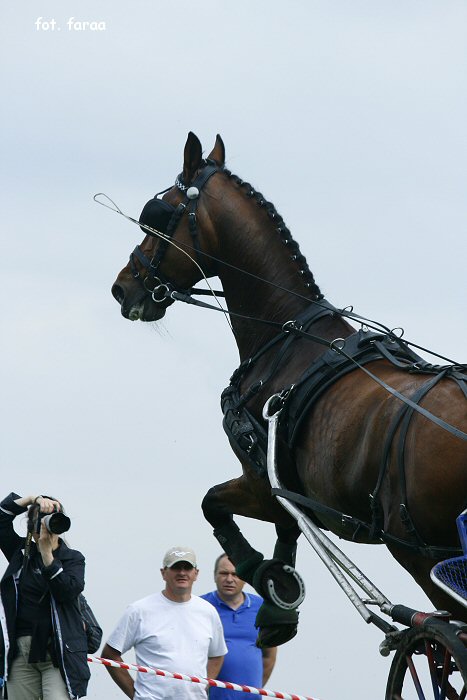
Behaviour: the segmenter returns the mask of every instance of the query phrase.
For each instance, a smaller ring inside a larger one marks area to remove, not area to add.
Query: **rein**
[[[163,291],[166,299],[159,299],[152,297],[153,290],[145,289],[146,293],[150,294],[155,303],[170,302],[166,305],[171,305],[175,300],[216,311],[220,311],[226,315],[233,316],[278,327],[283,327],[280,323],[236,313],[222,307],[218,307],[193,299],[192,295],[207,295],[215,297],[225,297],[224,292],[212,289],[202,268],[185,249],[197,252],[195,247],[185,243],[178,245],[172,239],[174,231],[169,234],[143,223],[124,213],[112,199],[104,193],[96,193],[93,198],[95,202],[122,216],[132,223],[140,227],[148,235],[159,238],[168,245],[172,245],[189,258],[198,268],[202,276],[208,285],[208,290],[195,287],[183,290],[179,288],[168,279],[160,289],[156,285],[155,292]],[[321,299],[312,299],[225,261],[199,249],[199,255],[225,267],[262,282],[307,302],[325,309],[326,305]],[[360,315],[352,311],[354,306],[350,305],[341,309],[335,307],[334,312],[344,318],[356,321],[367,328],[386,334],[397,341],[403,337],[404,331],[401,327],[391,329],[380,322]],[[461,363],[422,346],[404,338],[405,345],[411,346],[458,367],[462,367]],[[113,206],[107,204],[98,197],[105,197]],[[151,262],[148,257],[144,256],[146,265]],[[180,181],[178,177],[175,184],[180,188]],[[157,282],[162,283],[160,272]],[[183,185],[183,190],[190,190],[187,186]],[[222,172],[224,168],[218,167],[218,171]],[[170,187],[157,194],[168,191]],[[400,333],[396,334],[397,329]]]
[[[94,201],[119,214],[139,226],[146,234],[160,238],[160,244],[152,258],[146,256],[138,244],[130,255],[130,268],[135,279],[139,280],[145,292],[150,295],[154,303],[168,306],[177,301],[225,313],[226,317],[233,316],[266,324],[280,329],[280,334],[260,349],[254,358],[249,358],[235,371],[234,376],[248,367],[274,344],[290,333],[322,345],[342,355],[388,392],[414,410],[460,439],[467,440],[467,434],[416,404],[380,379],[345,352],[345,339],[339,338],[329,341],[310,333],[295,319],[282,323],[246,316],[223,308],[218,301],[219,307],[194,299],[194,294],[217,296],[225,296],[223,292],[214,291],[209,284],[208,279],[201,266],[206,258],[294,295],[329,312],[329,304],[321,296],[317,299],[311,299],[217,258],[201,250],[199,242],[196,213],[200,193],[212,175],[225,170],[223,166],[218,166],[214,161],[206,160],[204,166],[190,185],[185,184],[181,174],[176,178],[175,186],[184,193],[185,199],[175,207],[159,197],[170,189],[170,187],[156,194],[143,210],[142,218],[148,205],[155,203],[171,216],[165,232],[156,229],[123,213],[119,207],[104,193],[94,194]],[[193,288],[181,290],[166,276],[159,269],[170,244],[189,257],[198,268],[209,286],[209,290]],[[357,321],[363,326],[381,332],[394,342],[400,342],[403,334],[403,329],[390,329],[379,322],[370,320],[353,312],[353,306],[340,309],[332,307],[334,314]],[[186,248],[193,250],[198,262],[172,239],[185,211],[189,218],[189,228],[193,245],[181,244]],[[454,369],[463,367],[452,360],[404,339],[404,345],[418,348],[452,364]],[[424,362],[424,371],[440,372],[446,368]],[[270,376],[266,380],[257,382],[249,393],[248,399],[257,393]],[[143,279],[135,263],[135,258],[147,273]],[[100,195],[112,202],[113,208],[99,200]],[[398,337],[395,330],[402,330]]]
[[[345,338],[339,338],[329,341],[304,330],[296,320],[290,320],[282,324],[264,319],[253,319],[238,313],[227,311],[229,315],[256,321],[280,328],[283,334],[291,334],[302,337],[331,349],[346,358],[389,393],[446,431],[463,440],[467,440],[467,433],[453,426],[412,401],[382,380],[362,365],[345,351]],[[170,298],[179,301],[216,311],[223,310],[211,305],[194,299],[188,294],[179,293],[174,291],[170,293]],[[254,357],[247,360],[237,369],[235,375],[240,371],[248,368],[275,343],[281,340],[283,336],[279,334],[263,347]],[[426,363],[422,366],[425,371],[431,370],[435,373],[442,372],[446,373],[447,368]],[[254,390],[249,392],[249,399],[272,377],[268,376],[268,378],[255,383]],[[386,336],[395,342],[401,340],[389,330]],[[415,362],[413,366],[415,370],[421,368],[421,364]],[[393,358],[386,355],[386,359],[396,364]],[[453,369],[463,366],[452,364]],[[290,385],[289,390],[293,389],[296,385]],[[404,341],[403,344],[412,344]],[[323,303],[322,308],[326,308]],[[407,369],[406,364],[403,369]]]

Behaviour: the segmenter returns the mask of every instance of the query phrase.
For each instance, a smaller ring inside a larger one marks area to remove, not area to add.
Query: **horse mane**
[[[270,219],[274,222],[276,231],[279,235],[282,242],[287,247],[290,252],[290,256],[297,264],[305,286],[317,299],[322,299],[324,296],[316,282],[305,257],[301,252],[298,243],[294,240],[290,231],[282,217],[277,211],[274,205],[270,202],[248,182],[243,180],[226,168],[224,166],[221,171],[226,174],[228,178],[234,181],[245,194],[248,197],[255,200],[258,205],[265,210]]]

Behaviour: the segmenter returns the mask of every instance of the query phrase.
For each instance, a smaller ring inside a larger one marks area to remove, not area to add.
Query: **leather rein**
[[[181,290],[166,276],[159,269],[185,211],[188,215],[188,222],[194,250],[200,268],[207,257],[246,274],[251,274],[225,262],[217,260],[202,251],[200,247],[196,213],[200,193],[212,176],[225,170],[212,160],[206,160],[204,166],[190,185],[184,183],[182,173],[175,179],[175,186],[184,193],[184,199],[175,207],[158,197],[172,188],[167,188],[156,194],[152,201],[164,204],[165,210],[171,214],[166,231],[152,233],[150,228],[142,222],[138,222],[146,235],[161,238],[160,243],[152,258],[147,257],[138,244],[130,255],[130,266],[133,277],[140,282],[146,294],[150,295],[154,303],[168,306],[178,301],[226,313],[230,316],[247,317],[192,298],[194,294],[224,296],[224,292],[193,288]],[[363,371],[387,391],[411,408],[460,439],[467,440],[467,433],[439,418],[395,390],[346,353],[345,347],[346,339],[339,338],[329,341],[310,333],[297,319],[289,320],[283,324],[263,319],[252,319],[278,328],[279,333],[252,357],[242,363],[235,373],[242,373],[272,346],[289,336],[303,337],[323,345],[347,358],[350,362]],[[373,322],[354,313],[352,307],[341,309],[332,308],[334,313],[360,322],[371,328]],[[376,329],[393,341],[426,350],[395,335],[395,333],[378,322]],[[262,387],[267,380],[258,382],[249,391],[245,403]],[[306,299],[312,303],[329,311],[329,304],[324,299],[314,300]],[[425,372],[428,367],[436,374],[446,369],[445,367],[423,363]],[[447,358],[439,356],[453,363],[453,370],[463,372],[464,367],[453,362]],[[135,263],[136,258],[147,274],[143,277]],[[462,389],[466,393],[462,382],[460,382]]]

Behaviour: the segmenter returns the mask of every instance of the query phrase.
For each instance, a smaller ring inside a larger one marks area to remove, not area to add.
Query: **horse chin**
[[[145,322],[151,322],[160,320],[165,314],[166,308],[150,303],[141,302],[132,306],[127,313],[126,316],[129,320],[134,321],[139,320]]]
[[[140,318],[141,321],[148,322],[157,321],[161,319],[165,316],[166,308],[161,308],[154,305],[150,305],[152,306],[148,310],[144,309],[141,317]]]

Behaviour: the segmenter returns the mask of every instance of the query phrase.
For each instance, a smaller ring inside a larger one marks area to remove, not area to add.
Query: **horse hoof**
[[[289,610],[279,609],[266,601],[260,608],[257,614],[255,623],[259,630],[258,636],[256,642],[256,646],[260,648],[277,647],[287,642],[297,634],[299,612],[295,610]]]
[[[280,646],[291,640],[297,633],[297,625],[292,624],[290,625],[283,625],[279,627],[273,627],[261,628],[259,631],[256,642],[256,646],[261,649]]]
[[[253,582],[253,586],[263,598],[279,608],[286,610],[293,610],[301,604],[305,596],[305,586],[303,580],[293,567],[281,561],[273,559],[263,561],[254,573]]]

